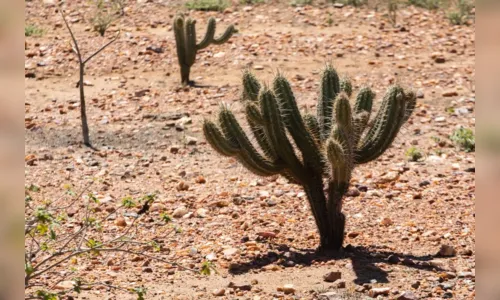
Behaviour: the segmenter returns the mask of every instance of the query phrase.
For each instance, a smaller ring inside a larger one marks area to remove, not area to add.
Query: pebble
[[[443,92],[442,95],[444,97],[449,97],[458,96],[458,92],[455,90],[447,90]]]
[[[323,276],[323,280],[326,282],[333,282],[339,279],[341,279],[341,272],[335,271],[327,273]]]
[[[294,284],[286,284],[282,287],[282,291],[286,294],[294,294],[296,290],[295,289],[293,285]]]
[[[239,250],[236,248],[227,248],[229,249],[225,249],[223,252],[224,257],[228,259],[229,258],[230,258],[236,254]]]
[[[187,208],[183,206],[179,206],[181,207],[176,208],[172,214],[173,217],[176,218],[180,218],[187,214],[188,212]]]
[[[205,218],[207,215],[208,210],[204,208],[200,208],[196,210],[196,216],[200,218]]]
[[[209,253],[207,256],[206,254],[206,259],[210,261],[213,261],[217,259],[217,257],[215,253],[213,252]]]
[[[122,227],[128,226],[127,225],[127,224],[126,220],[122,217],[119,217],[115,219],[115,225]]]
[[[375,298],[380,295],[389,295],[390,290],[391,289],[386,287],[384,288],[372,288],[368,293],[370,297]]]
[[[172,145],[170,148],[170,152],[173,154],[177,154],[181,148],[181,146],[177,145]]]
[[[225,289],[221,289],[223,288],[219,289],[215,289],[212,291],[212,295],[217,296],[219,297],[224,295],[225,293]]]
[[[393,224],[393,221],[389,218],[385,217],[387,218],[383,218],[380,223],[383,226],[388,226]]]
[[[379,184],[388,183],[394,181],[396,181],[399,177],[399,172],[394,171],[390,171],[380,178],[378,181]]]
[[[438,256],[451,257],[456,255],[456,251],[454,247],[449,245],[441,245],[441,247],[438,253],[437,254]]]
[[[197,144],[198,140],[197,138],[190,136],[186,136],[186,144],[190,146],[195,145]]]
[[[418,299],[416,295],[412,292],[410,291],[406,291],[402,293],[395,299],[398,300],[416,300]]]

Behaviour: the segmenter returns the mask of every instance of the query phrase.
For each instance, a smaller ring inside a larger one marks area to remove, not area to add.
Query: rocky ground
[[[198,87],[181,88],[171,21],[176,12],[184,9],[181,1],[127,1],[126,14],[101,37],[90,29],[89,16],[93,8],[85,1],[68,1],[63,6],[83,52],[90,53],[106,43],[120,29],[120,38],[86,65],[85,87],[92,141],[98,152],[82,146],[79,114],[78,65],[55,1],[26,1],[25,22],[43,29],[42,35],[26,37],[25,82],[25,183],[41,187],[33,202],[59,198],[70,184],[77,193],[93,180],[89,190],[101,201],[95,216],[103,217],[129,195],[136,200],[151,192],[157,195],[148,217],[142,219],[133,237],[140,242],[160,238],[163,248],[155,255],[183,267],[111,252],[95,257],[81,256],[72,266],[84,280],[99,280],[124,289],[144,285],[147,289],[146,299],[314,299],[341,294],[347,299],[379,298],[396,299],[475,299],[475,153],[458,149],[449,137],[460,125],[475,130],[475,26],[451,26],[442,12],[404,6],[398,12],[398,26],[394,26],[385,18],[385,7],[336,7],[324,4],[294,8],[284,1],[249,6],[236,3],[222,12],[189,12],[198,22],[200,35],[209,15],[217,17],[219,31],[232,22],[240,31],[225,44],[209,47],[199,53],[191,74]],[[418,90],[418,108],[393,145],[378,161],[357,167],[353,175],[352,187],[344,203],[347,225],[346,250],[336,259],[317,256],[313,253],[319,239],[303,190],[281,178],[264,179],[254,176],[234,160],[220,157],[206,143],[200,130],[203,118],[212,118],[220,102],[229,103],[240,116],[241,71],[250,67],[260,79],[269,81],[279,68],[290,80],[301,108],[315,111],[320,70],[328,60],[352,80],[355,89],[369,84],[380,96],[392,82]],[[128,292],[103,286],[70,295],[78,299],[136,299]],[[102,235],[119,235],[133,220],[132,207],[102,222]],[[68,218],[60,224],[63,231],[78,227],[88,199],[84,196],[66,210]],[[53,279],[67,271],[69,263],[58,266],[36,282],[62,289]],[[217,272],[206,276],[184,268],[198,270],[204,261],[211,261]],[[420,150],[424,157],[413,163],[405,153],[411,148]],[[174,219],[168,224],[154,222],[166,213]]]

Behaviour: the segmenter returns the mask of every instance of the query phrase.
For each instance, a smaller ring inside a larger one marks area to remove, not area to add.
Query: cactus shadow
[[[436,256],[430,255],[418,256],[381,249],[374,246],[370,247],[354,246],[348,245],[337,253],[321,253],[313,249],[290,249],[285,245],[275,245],[274,249],[263,255],[257,256],[249,261],[238,263],[234,263],[230,266],[229,273],[233,275],[241,275],[254,270],[260,269],[268,265],[274,264],[287,268],[295,265],[310,266],[314,263],[328,262],[328,261],[350,259],[356,278],[353,283],[360,285],[370,283],[374,280],[378,283],[389,283],[388,272],[377,265],[381,263],[403,265],[410,268],[428,271],[444,271],[441,267],[428,263]]]

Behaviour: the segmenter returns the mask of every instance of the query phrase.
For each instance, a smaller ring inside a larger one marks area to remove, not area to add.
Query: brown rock
[[[441,245],[441,247],[438,253],[437,254],[438,256],[451,257],[456,255],[456,251],[454,247],[449,245]]]
[[[224,295],[225,293],[225,289],[215,289],[212,291],[212,295],[219,297]]]
[[[458,92],[455,90],[447,90],[443,92],[442,95],[444,97],[449,97],[458,96]]]
[[[418,299],[416,295],[413,293],[409,291],[406,291],[402,293],[395,299],[400,300],[416,300]]]
[[[122,227],[128,226],[127,225],[127,224],[126,220],[122,217],[118,217],[117,219],[116,217],[115,224],[116,225]]]
[[[384,288],[372,288],[368,293],[370,297],[375,298],[380,295],[389,295],[390,290],[391,289],[386,287]]]
[[[337,280],[341,279],[341,272],[335,271],[327,273],[323,277],[324,281],[329,282],[333,282]]]

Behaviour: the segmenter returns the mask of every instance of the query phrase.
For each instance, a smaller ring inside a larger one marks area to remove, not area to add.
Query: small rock
[[[116,217],[115,224],[116,225],[120,227],[124,227],[128,225],[127,224],[126,220],[122,217],[118,217],[117,219]]]
[[[339,279],[341,279],[341,272],[335,271],[327,273],[323,277],[324,281],[329,282],[333,282]]]
[[[212,56],[215,58],[221,58],[225,56],[225,52],[219,52],[215,54]]]
[[[182,147],[178,145],[174,145],[170,147],[170,152],[174,154],[178,153],[181,148]]]
[[[417,289],[419,288],[421,284],[420,281],[417,281],[411,284],[411,286],[412,288]]]
[[[380,295],[389,295],[390,289],[390,288],[385,287],[387,288],[372,288],[368,293],[370,297],[375,298]]]
[[[437,117],[433,120],[436,121],[434,122],[441,123],[446,121],[446,118],[441,116],[442,117]]]
[[[400,262],[400,260],[398,256],[393,254],[388,257],[388,262],[392,264],[396,264]]]
[[[286,294],[293,294],[295,293],[295,289],[293,285],[294,284],[285,284],[282,289],[282,291]]]
[[[391,182],[396,181],[399,177],[399,172],[394,171],[390,171],[379,179],[378,183],[382,184]]]
[[[348,190],[346,194],[347,197],[356,197],[360,195],[360,191],[357,189],[352,188]]]
[[[223,253],[225,257],[226,258],[230,258],[236,254],[239,250],[236,248],[228,248],[223,251]]]
[[[344,4],[342,3],[335,2],[333,6],[336,8],[343,8],[344,6]]]
[[[62,281],[58,283],[54,288],[59,290],[63,290],[72,289],[74,288],[76,283],[73,281]]]
[[[443,92],[442,95],[444,97],[449,97],[458,96],[458,92],[455,90],[447,90]]]
[[[361,234],[358,232],[351,232],[346,235],[350,238],[355,238]]]
[[[402,293],[395,299],[398,300],[416,300],[418,299],[416,295],[410,291],[406,291]]]
[[[189,189],[189,185],[186,182],[182,181],[181,182],[180,181],[176,187],[177,190],[180,191],[186,191]]]
[[[346,287],[346,282],[343,280],[337,280],[337,282],[336,287],[341,289]]]
[[[346,298],[342,295],[336,292],[325,292],[327,293],[323,293],[318,296],[318,300],[342,300]]]
[[[225,293],[225,289],[215,289],[212,291],[212,295],[216,296],[220,297],[218,296],[223,296]]]
[[[262,70],[265,68],[261,65],[255,65],[254,68],[256,70]]]
[[[209,253],[207,256],[206,254],[206,259],[209,261],[213,261],[217,259],[217,257],[215,253],[213,252]]]
[[[388,226],[393,224],[393,221],[389,218],[385,217],[387,218],[383,218],[380,223],[383,226]]]
[[[195,182],[199,184],[203,184],[206,183],[206,179],[201,175],[200,175],[196,178]]]
[[[438,256],[451,257],[456,255],[456,251],[454,247],[449,245],[441,245],[441,247],[438,253],[437,254]]]
[[[265,238],[275,238],[276,236],[277,235],[273,232],[258,232],[257,235],[262,237]]]
[[[456,275],[460,278],[475,278],[475,275],[471,272],[460,272]]]
[[[189,136],[186,136],[186,144],[190,146],[195,145],[197,144],[198,140],[197,138]]]
[[[147,52],[148,51],[151,51],[156,53],[159,54],[164,52],[163,48],[156,46],[153,45],[151,46],[146,47]]]
[[[416,94],[417,98],[424,98],[424,94],[422,90],[418,90]]]
[[[154,270],[150,267],[146,267],[141,270],[145,273],[152,273],[153,271]]]
[[[272,196],[272,197],[266,200],[266,204],[270,207],[272,207],[276,205],[277,204],[276,197]]]
[[[196,214],[195,215],[200,218],[205,218],[207,215],[208,210],[204,208],[200,208],[196,210]]]
[[[187,214],[188,212],[187,208],[183,206],[179,206],[181,207],[176,208],[172,214],[173,217],[176,218],[180,218]]]
[[[430,185],[430,181],[426,180],[424,180],[420,182],[419,185],[420,187],[424,187],[425,186]]]

